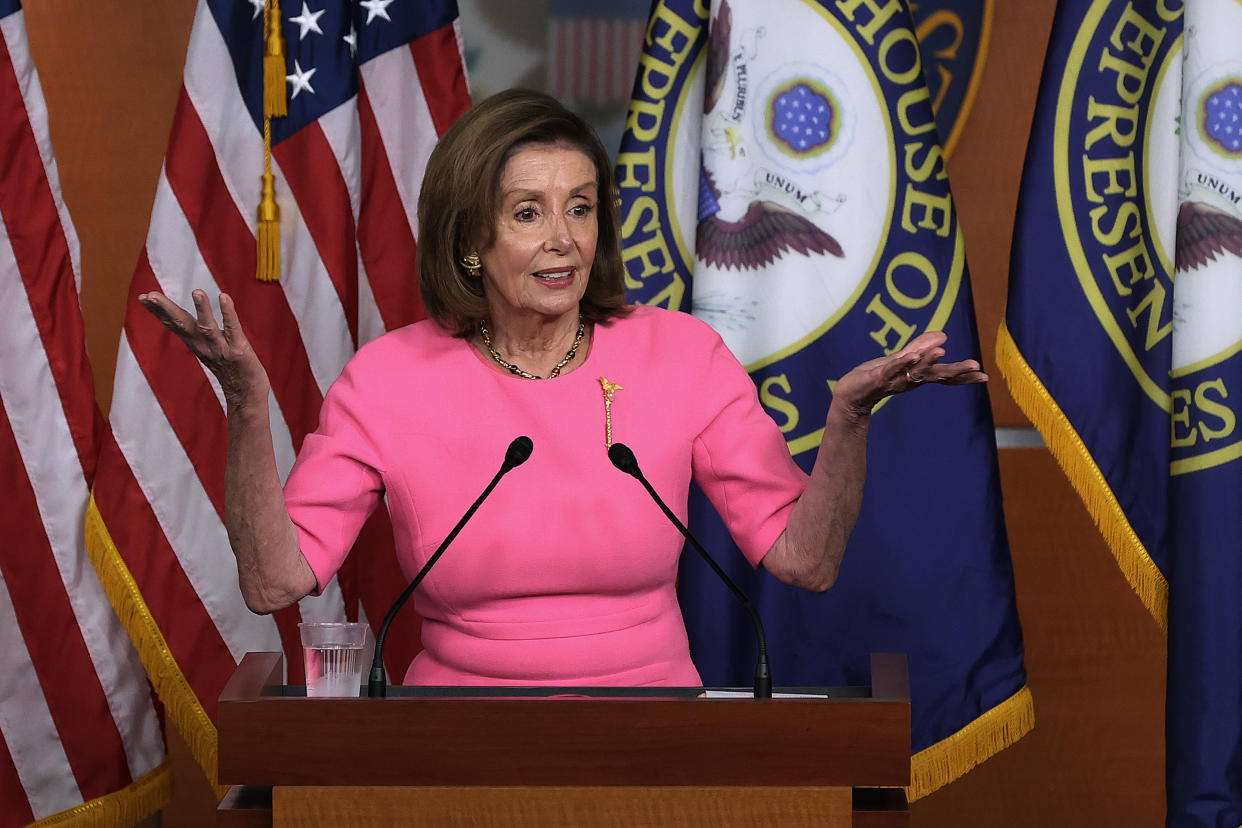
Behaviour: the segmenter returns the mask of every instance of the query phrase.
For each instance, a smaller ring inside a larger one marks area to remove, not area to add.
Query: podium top
[[[388,685],[386,698],[547,698],[551,699],[598,698],[710,700],[749,698],[753,692],[749,687],[703,687],[555,686],[488,685],[484,686],[428,686]],[[835,699],[862,699],[909,702],[909,689],[905,656],[901,654],[873,654],[871,658],[872,684],[816,687],[778,687],[773,690],[774,698]],[[273,697],[307,698],[305,685],[286,685],[282,683],[283,661],[281,653],[248,653],[221,693],[220,702]]]
[[[511,685],[461,686],[422,686],[388,685],[386,698],[537,698],[560,699],[582,698],[707,700],[748,698],[753,697],[753,689],[740,687],[604,686],[531,686]],[[871,686],[802,687],[773,688],[773,698],[809,698],[814,699],[871,698]],[[261,690],[262,697],[307,697],[306,685],[268,685]],[[367,698],[365,682],[361,687],[360,697]]]
[[[872,685],[860,688],[821,688],[821,696],[765,699],[700,697],[704,688],[450,688],[396,687],[387,698],[306,698],[305,688],[282,686],[283,662],[279,653],[249,653],[219,697],[219,781],[226,784],[279,785],[591,785],[908,786],[910,765],[910,707],[904,655],[872,657]]]

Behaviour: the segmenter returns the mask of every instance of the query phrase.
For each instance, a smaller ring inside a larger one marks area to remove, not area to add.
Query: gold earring
[[[460,261],[468,274],[472,277],[479,278],[481,271],[481,260],[476,250],[461,258]]]

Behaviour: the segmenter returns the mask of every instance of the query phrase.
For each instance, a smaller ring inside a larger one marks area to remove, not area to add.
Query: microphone
[[[505,474],[526,461],[532,453],[533,443],[528,436],[519,436],[509,444],[501,467],[483,492],[473,503],[433,554],[390,608],[376,637],[373,662],[368,679],[368,697],[386,697],[387,681],[382,659],[382,651],[389,627],[398,612],[450,544]]]
[[[770,666],[767,653],[766,638],[760,617],[754,605],[707,552],[663,501],[642,473],[631,449],[620,443],[613,443],[608,450],[608,456],[615,467],[638,480],[667,517],[725,584],[750,615],[755,629],[758,651],[754,682],[754,698],[772,698],[772,682]]]

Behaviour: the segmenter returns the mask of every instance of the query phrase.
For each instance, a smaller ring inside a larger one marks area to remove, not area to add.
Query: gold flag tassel
[[[265,38],[263,107],[264,111],[264,170],[261,180],[261,197],[257,213],[257,263],[256,278],[264,283],[278,281],[280,273],[280,234],[279,227],[280,211],[275,196],[274,176],[271,167],[271,118],[287,116],[286,87],[286,72],[279,0],[267,0],[264,20]]]
[[[265,172],[262,176],[262,194],[258,209],[257,250],[257,265],[256,278],[264,283],[278,281],[280,273],[280,230],[279,226],[280,210],[275,200],[274,177],[270,170],[270,147],[265,156]],[[270,127],[264,133],[270,136]]]
[[[285,117],[287,113],[286,86],[286,67],[284,41],[280,22],[281,16],[279,0],[267,0],[264,21],[265,30],[264,75],[264,115],[271,117]]]

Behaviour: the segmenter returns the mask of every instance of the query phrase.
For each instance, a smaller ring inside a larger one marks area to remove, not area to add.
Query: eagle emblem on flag
[[[745,101],[747,58],[754,58],[764,27],[746,30],[736,45],[732,43],[732,9],[724,2],[711,33],[712,47],[708,57],[704,114],[710,118],[717,111],[730,67],[735,70],[737,90],[730,115],[717,118],[710,134],[723,140],[722,150],[709,162],[706,152],[701,169],[695,254],[700,261],[723,269],[758,270],[772,264],[787,253],[844,255],[840,242],[801,212],[757,195],[758,189],[745,186],[756,178],[736,122]],[[840,109],[829,93],[811,79],[793,78],[770,98],[765,119],[773,146],[794,158],[813,157],[829,148],[837,136]],[[744,169],[730,190],[736,203],[732,212],[742,214],[730,216],[727,204],[722,210],[723,195],[709,168],[736,167],[739,161]]]
[[[1226,252],[1242,258],[1242,220],[1202,202],[1187,201],[1180,206],[1177,219],[1176,270],[1180,272],[1199,268]]]
[[[1201,268],[1226,252],[1242,258],[1242,219],[1202,200],[1186,200],[1178,207],[1175,264],[1178,272]],[[1235,162],[1242,158],[1242,78],[1230,76],[1209,85],[1201,95],[1196,107],[1196,142],[1214,162]],[[1198,183],[1225,196],[1230,203],[1236,204],[1236,192],[1230,190],[1224,174],[1208,175],[1200,173]]]

